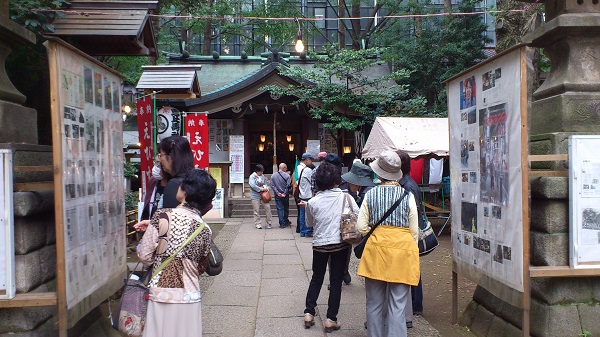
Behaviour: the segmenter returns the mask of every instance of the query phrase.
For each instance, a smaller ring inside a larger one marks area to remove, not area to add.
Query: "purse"
[[[272,199],[269,189],[263,190],[265,191],[260,192],[262,202],[267,203],[269,203]]]
[[[362,236],[357,230],[357,216],[354,211],[351,200],[348,198],[352,197],[347,193],[344,193],[344,198],[342,208],[342,212],[340,222],[340,233],[342,241],[347,243],[354,244],[358,243]],[[349,208],[349,213],[343,213],[346,209],[346,202],[348,202]]]
[[[436,248],[439,244],[438,240],[433,229],[432,229],[430,221],[426,221],[426,225],[424,229],[419,228],[418,244],[419,252],[419,256],[423,256],[428,254]]]
[[[212,239],[211,240],[211,246],[210,251],[208,255],[208,264],[205,271],[210,276],[214,276],[218,275],[222,272],[223,266],[223,258],[222,254]]]
[[[378,225],[382,223],[398,206],[403,199],[408,195],[408,191],[406,189],[403,194],[386,212],[379,221],[372,226],[368,234],[364,236],[361,240],[354,248],[354,253],[357,258],[361,258],[365,247],[368,240],[370,236],[374,231]]]
[[[148,278],[150,274],[150,270],[147,271],[142,278],[138,280],[131,277],[133,273],[125,281],[125,285],[117,311],[118,323],[118,330],[124,333],[129,337],[138,337],[142,336],[145,325],[147,309],[149,297],[149,289],[147,283],[151,280],[174,259],[179,252],[188,244],[202,231],[206,224],[204,221],[171,256],[161,263],[157,269],[151,274],[152,276]]]

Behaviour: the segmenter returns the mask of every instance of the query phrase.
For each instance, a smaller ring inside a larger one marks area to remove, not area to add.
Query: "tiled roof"
[[[201,65],[162,65],[160,66],[142,66],[143,72],[136,86],[136,89],[178,91],[185,91],[192,92],[199,96],[200,92],[200,88],[198,78],[198,73],[202,67]]]

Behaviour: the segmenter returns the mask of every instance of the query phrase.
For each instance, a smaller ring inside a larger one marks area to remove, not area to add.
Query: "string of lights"
[[[381,16],[369,16],[334,18],[316,18],[294,17],[267,17],[245,16],[225,16],[221,17],[213,16],[174,15],[154,14],[146,14],[150,17],[177,19],[215,20],[230,21],[233,19],[242,20],[296,21],[340,21],[351,20],[374,19],[393,19],[418,18],[452,16],[466,16],[490,14],[527,12],[528,8],[523,9],[501,10],[489,10],[469,12],[447,12],[424,14],[383,15]],[[88,17],[91,16],[109,15],[113,16],[117,15],[128,16],[132,14],[124,13],[109,13],[93,10],[82,11],[78,10],[44,9],[30,9],[29,11],[43,13],[48,12],[59,12],[64,14],[79,15]]]

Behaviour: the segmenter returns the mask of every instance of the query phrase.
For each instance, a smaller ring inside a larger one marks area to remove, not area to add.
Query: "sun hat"
[[[397,153],[390,150],[384,150],[375,161],[371,163],[371,167],[374,172],[380,177],[384,179],[392,181],[402,179],[401,161]]]
[[[342,179],[351,184],[359,186],[374,186],[372,176],[373,170],[368,166],[359,162],[353,164],[349,172],[342,175]]]
[[[324,158],[323,160],[332,164],[336,166],[340,169],[341,169],[342,163],[341,159],[337,154],[333,153],[328,153]]]
[[[302,154],[301,159],[302,160],[310,159],[312,160],[313,158],[311,154],[307,152],[307,153]]]

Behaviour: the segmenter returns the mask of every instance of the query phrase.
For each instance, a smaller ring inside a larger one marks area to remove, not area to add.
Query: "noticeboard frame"
[[[15,277],[15,261],[14,238],[14,218],[13,195],[13,176],[12,151],[8,150],[0,149],[0,205],[4,208],[0,215],[0,229],[3,239],[1,240],[3,247],[1,252],[4,263],[0,263],[1,274],[0,284],[5,284],[0,290],[0,300],[9,300],[15,297],[16,290]]]

